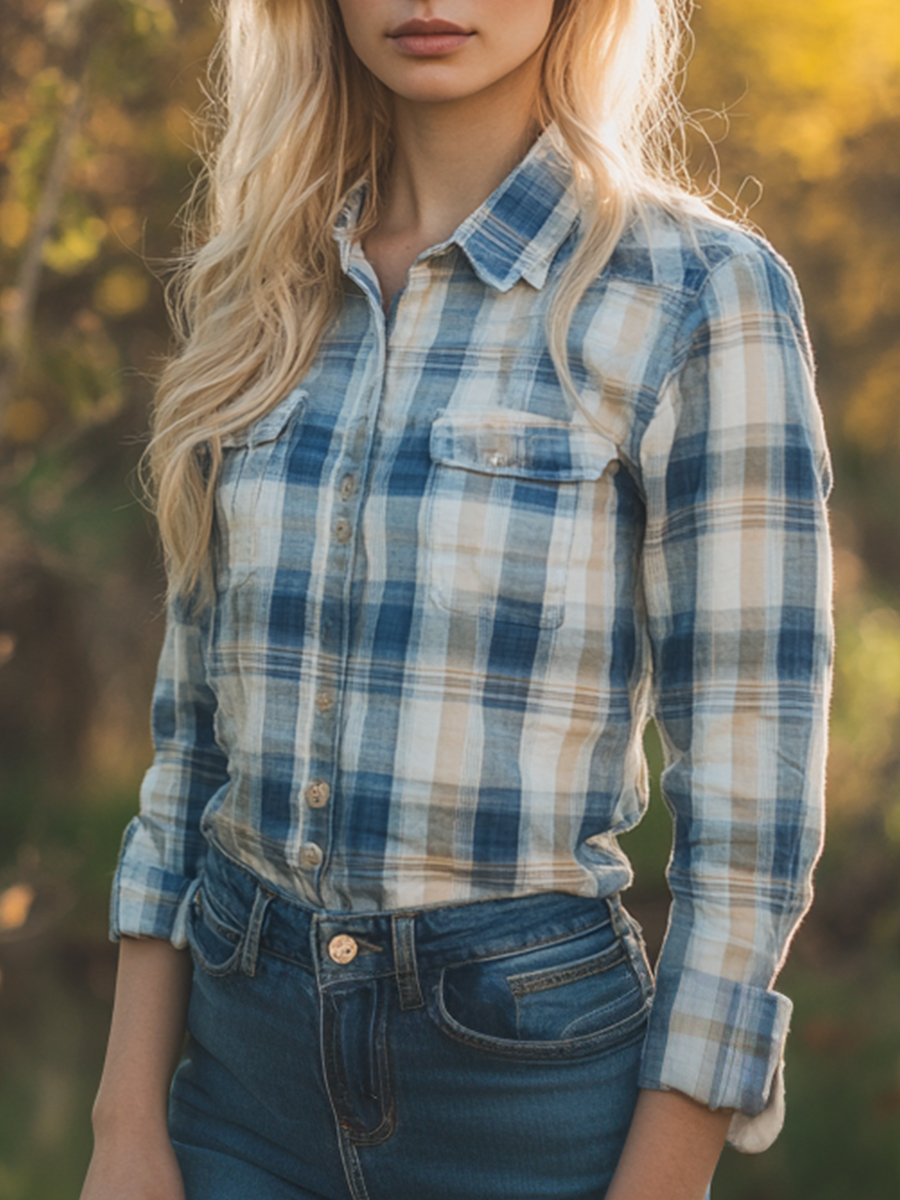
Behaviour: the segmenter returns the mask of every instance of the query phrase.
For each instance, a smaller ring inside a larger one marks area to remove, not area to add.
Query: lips
[[[473,36],[472,32],[451,22],[438,19],[413,19],[403,23],[390,32],[388,36],[399,50],[414,57],[439,57],[449,54],[463,46]]]
[[[394,38],[409,36],[462,35],[469,36],[469,31],[451,22],[435,18],[431,19],[416,18],[403,23],[395,28],[388,36]]]

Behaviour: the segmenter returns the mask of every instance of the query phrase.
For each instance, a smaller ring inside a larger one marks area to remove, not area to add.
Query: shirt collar
[[[475,212],[470,215],[445,242],[431,248],[421,257],[429,257],[454,243],[463,250],[477,275],[485,285],[501,292],[507,291],[521,278],[537,289],[543,287],[556,252],[573,228],[578,215],[572,167],[561,138],[552,125],[539,138],[522,161]],[[366,186],[363,180],[350,193],[335,226],[334,234],[340,248],[342,268],[347,271],[354,248],[354,236]]]

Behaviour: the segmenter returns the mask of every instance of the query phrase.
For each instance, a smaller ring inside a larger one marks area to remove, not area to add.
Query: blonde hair
[[[170,308],[180,347],[161,375],[147,463],[173,594],[210,595],[209,551],[222,440],[267,413],[310,366],[327,327],[338,313],[343,283],[332,229],[348,190],[365,176],[370,183],[358,233],[361,238],[376,220],[380,185],[391,155],[390,95],[361,64],[349,46],[335,0],[223,0],[223,27],[211,70],[214,99],[208,114],[214,144],[187,215],[188,243],[169,288]],[[574,310],[642,205],[655,198],[674,209],[689,196],[676,147],[681,115],[675,87],[690,0],[557,0],[544,50],[543,83],[535,114],[538,128],[554,122],[573,160],[581,202],[581,237],[554,293],[548,324],[549,346],[564,388],[578,402],[566,360],[566,335]]]

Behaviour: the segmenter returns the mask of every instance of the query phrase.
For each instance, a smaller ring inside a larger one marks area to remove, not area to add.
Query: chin
[[[440,67],[434,68],[427,66],[412,76],[381,78],[384,85],[399,98],[414,103],[439,103],[465,100],[483,91],[492,81],[460,79],[456,73]]]

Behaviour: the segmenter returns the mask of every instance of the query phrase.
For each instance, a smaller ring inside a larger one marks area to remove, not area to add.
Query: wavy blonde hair
[[[347,40],[335,0],[221,0],[222,32],[212,60],[212,102],[206,119],[213,145],[187,214],[187,245],[168,289],[178,348],[161,375],[146,462],[168,568],[171,595],[210,595],[209,552],[222,441],[269,411],[309,368],[326,329],[338,313],[342,288],[338,251],[331,232],[347,192],[364,176],[370,182],[358,232],[362,238],[377,219],[379,190],[391,156],[391,95],[358,61]],[[676,133],[683,127],[676,86],[690,0],[557,0],[544,48],[542,83],[535,114],[538,129],[554,122],[572,157],[581,197],[581,238],[555,292],[548,322],[549,347],[564,387],[578,403],[566,360],[566,335],[574,310],[641,206],[653,198],[676,210],[689,196]]]

